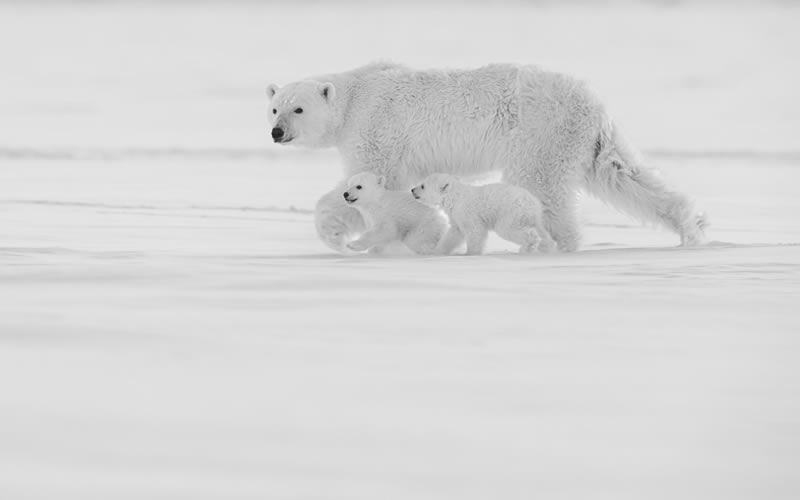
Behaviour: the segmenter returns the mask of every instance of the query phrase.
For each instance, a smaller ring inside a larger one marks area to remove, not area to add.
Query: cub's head
[[[347,190],[343,194],[345,201],[349,204],[363,203],[377,200],[383,193],[385,189],[385,177],[376,175],[368,172],[364,172],[352,176],[347,182]]]
[[[442,198],[457,180],[452,176],[447,174],[432,174],[424,179],[422,183],[411,189],[412,195],[418,200],[430,205],[438,205],[442,203]]]
[[[281,88],[274,84],[270,84],[267,88],[267,94],[270,101],[269,116],[273,127],[271,133],[274,142],[285,145],[290,143],[312,147],[327,147],[332,135],[335,115],[333,105],[336,98],[336,90],[333,84],[310,80],[306,80],[289,84]]]

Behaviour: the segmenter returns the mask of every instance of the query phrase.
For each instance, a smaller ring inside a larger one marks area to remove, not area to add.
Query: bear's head
[[[337,93],[333,84],[310,80],[306,80],[289,84],[281,88],[274,84],[270,84],[267,88],[267,94],[270,101],[269,115],[273,127],[271,133],[274,142],[285,145],[290,143],[312,147],[325,147],[330,145],[335,119],[335,110],[333,104]]]
[[[343,194],[344,199],[348,204],[365,203],[377,201],[383,193],[385,189],[386,180],[384,176],[377,176],[369,172],[362,172],[349,178],[347,182],[347,190]]]
[[[443,196],[449,192],[456,180],[453,176],[446,174],[431,174],[423,180],[423,182],[411,190],[412,195],[418,200],[429,205],[435,206],[441,204]]]

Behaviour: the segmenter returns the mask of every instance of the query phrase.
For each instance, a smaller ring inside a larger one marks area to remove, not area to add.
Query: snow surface
[[[666,7],[614,4],[601,7],[509,4],[427,7],[302,4],[293,7],[247,3],[145,4],[0,4],[0,499],[531,499],[792,499],[800,497],[800,222],[798,25],[800,10],[780,3]],[[276,147],[267,140],[264,87],[310,74],[345,69],[382,56],[417,66],[475,66],[490,61],[532,62],[586,76],[605,96],[630,135],[674,183],[693,195],[712,218],[709,246],[679,249],[675,235],[643,226],[589,198],[581,206],[587,234],[582,252],[570,255],[518,256],[502,240],[491,240],[489,256],[375,258],[334,255],[315,238],[310,209],[341,174],[336,154]]]

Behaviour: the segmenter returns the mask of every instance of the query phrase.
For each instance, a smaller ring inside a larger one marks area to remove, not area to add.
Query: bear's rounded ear
[[[377,177],[377,181],[376,181],[378,186],[385,186],[386,178],[386,177],[382,175]]]
[[[279,88],[279,86],[273,83],[272,83],[267,86],[267,87],[266,91],[267,95],[270,99],[274,97]]]
[[[329,82],[325,82],[320,87],[320,92],[324,99],[330,102],[335,98],[336,90],[334,84]]]

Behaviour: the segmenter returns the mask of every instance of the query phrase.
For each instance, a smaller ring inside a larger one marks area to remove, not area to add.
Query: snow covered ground
[[[0,3],[0,499],[334,499],[793,499],[800,496],[800,188],[798,26],[800,10],[781,3],[666,7],[613,4],[601,7],[444,4],[440,7],[302,3],[292,7],[245,2],[200,4],[116,3],[109,5]],[[674,235],[642,226],[589,198],[581,207],[587,231],[583,251],[571,255],[517,256],[505,242],[494,239],[483,257],[371,258],[334,255],[315,238],[310,208],[341,175],[336,154],[275,147],[267,138],[264,87],[310,74],[347,68],[382,56],[416,66],[474,66],[490,61],[532,62],[585,76],[599,89],[631,136],[674,183],[693,195],[711,217],[710,245],[681,250]]]

